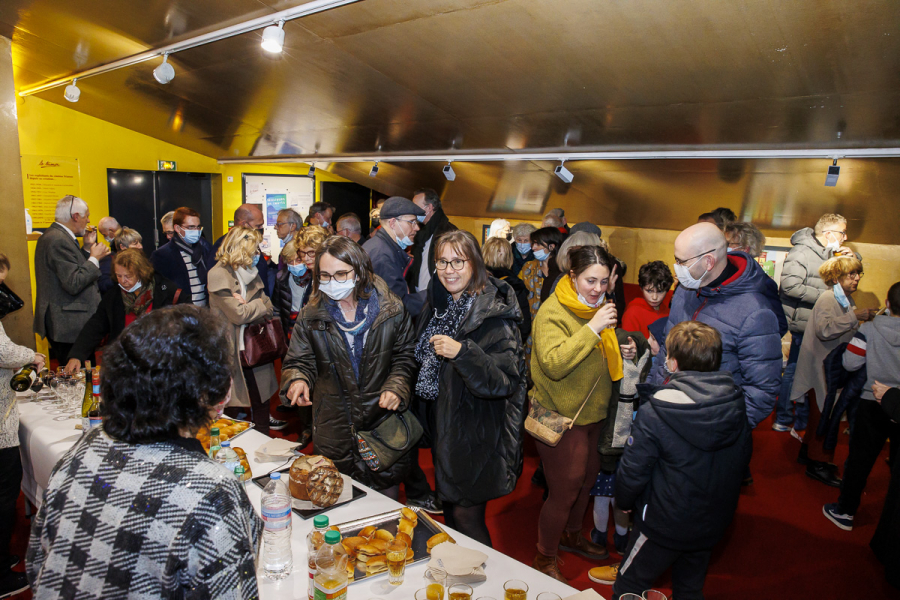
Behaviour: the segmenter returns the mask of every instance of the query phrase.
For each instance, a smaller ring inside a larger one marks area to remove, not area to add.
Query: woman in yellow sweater
[[[583,246],[569,250],[570,274],[560,281],[551,297],[544,302],[537,314],[533,329],[534,345],[531,360],[531,371],[534,383],[532,400],[575,421],[574,427],[565,433],[557,446],[551,447],[537,440],[538,452],[544,464],[549,494],[540,514],[537,553],[533,567],[549,575],[566,582],[559,570],[556,556],[559,549],[577,553],[590,559],[601,560],[608,558],[607,550],[582,537],[581,527],[589,499],[589,493],[600,467],[600,456],[597,449],[614,382],[622,378],[622,355],[614,330],[617,318],[615,305],[606,298],[613,261],[605,250],[597,246]]]

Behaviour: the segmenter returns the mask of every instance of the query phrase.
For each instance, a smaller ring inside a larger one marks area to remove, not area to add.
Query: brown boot
[[[561,538],[559,549],[578,554],[586,558],[593,560],[606,560],[609,556],[607,549],[584,538],[579,531],[577,532],[564,532]]]
[[[548,557],[539,552],[538,552],[533,562],[532,567],[537,570],[564,583],[568,583],[566,579],[561,573],[559,569],[557,557]]]

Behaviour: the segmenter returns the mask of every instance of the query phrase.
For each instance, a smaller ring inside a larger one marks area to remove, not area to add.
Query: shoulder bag
[[[285,340],[284,331],[279,318],[277,317],[260,323],[246,325],[243,330],[244,350],[240,351],[241,366],[246,368],[261,366],[271,363],[285,355],[287,351],[287,345]]]
[[[573,427],[575,422],[602,378],[602,373],[582,403],[574,418],[565,417],[559,413],[543,406],[532,396],[530,400],[528,415],[525,421],[525,428],[533,437],[547,445],[553,447],[557,446],[564,433]]]
[[[375,472],[381,472],[390,468],[403,456],[416,446],[424,433],[422,425],[412,412],[408,410],[402,412],[390,411],[376,421],[372,428],[366,431],[357,430],[353,420],[350,404],[345,394],[342,381],[337,372],[328,340],[330,334],[326,328],[324,337],[332,374],[335,379],[358,454],[370,469]]]

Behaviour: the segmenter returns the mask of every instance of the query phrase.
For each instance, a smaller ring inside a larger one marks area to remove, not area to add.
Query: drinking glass
[[[642,593],[642,600],[668,600],[666,595],[664,593],[657,590],[648,590]]]
[[[422,588],[416,591],[414,596],[415,600],[428,600],[428,597],[427,588]]]
[[[635,594],[631,593],[627,593],[625,594],[620,595],[619,600],[643,600],[642,596]]]
[[[483,596],[476,599],[477,600],[496,600],[496,599],[492,597]]]
[[[542,592],[538,594],[536,600],[561,600],[560,596],[554,593],[550,592]]]
[[[403,585],[408,546],[405,541],[398,539],[394,539],[388,546],[386,553],[386,560],[388,567],[390,584],[396,586]]]
[[[528,585],[523,581],[519,580],[509,580],[504,583],[503,589],[504,589],[505,600],[527,600]]]
[[[427,600],[444,600],[446,587],[447,573],[441,570],[431,568],[426,573],[426,584]]]
[[[473,590],[471,586],[464,584],[454,584],[449,587],[448,592],[449,600],[471,600]]]

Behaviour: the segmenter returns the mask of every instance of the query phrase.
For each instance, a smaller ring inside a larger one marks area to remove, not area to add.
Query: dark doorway
[[[203,236],[211,243],[212,227],[212,194],[211,175],[207,173],[188,173],[164,171],[147,171],[116,169],[108,169],[109,212],[121,225],[135,229],[141,234],[145,250],[148,255],[156,248],[167,241],[158,220],[165,214],[182,206],[187,206],[199,212],[204,229]]]
[[[335,207],[332,225],[334,226],[342,215],[349,212],[353,212],[359,217],[361,225],[361,234],[364,240],[368,235],[369,229],[369,217],[371,190],[359,184],[343,182],[321,182],[321,200],[329,203]]]

